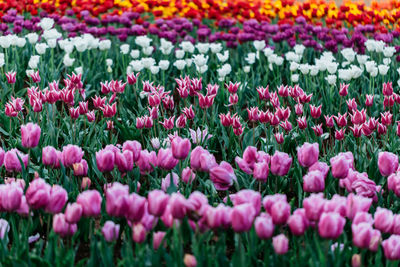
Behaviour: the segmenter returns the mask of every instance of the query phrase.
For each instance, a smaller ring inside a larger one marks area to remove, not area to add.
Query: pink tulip
[[[355,195],[352,193],[347,196],[347,201],[346,210],[347,208],[346,215],[347,217],[352,220],[357,213],[360,212],[367,212],[369,209],[372,203],[372,199],[360,196]]]
[[[112,150],[108,149],[103,149],[97,152],[96,153],[96,158],[97,168],[102,172],[111,172],[114,168],[115,157],[115,153]]]
[[[269,171],[269,167],[268,163],[264,161],[265,162],[259,162],[254,164],[253,176],[256,180],[264,182],[266,182],[268,177]]]
[[[165,149],[161,148],[158,152],[157,157],[157,166],[160,168],[167,170],[171,170],[177,165],[179,161],[175,158],[173,156],[172,149],[170,148]]]
[[[26,168],[28,164],[29,159],[29,155],[24,154],[17,149],[11,149],[5,153],[4,160],[4,165],[7,171],[10,172],[20,172],[23,170],[22,169],[19,158],[20,158]]]
[[[53,185],[50,192],[50,196],[49,201],[46,206],[46,211],[50,213],[55,214],[60,213],[68,199],[68,195],[66,190],[60,186],[58,185]]]
[[[309,172],[316,171],[316,170],[321,172],[324,178],[324,180],[327,176],[329,172],[329,167],[326,163],[322,162],[315,162],[308,170]]]
[[[262,204],[265,210],[269,213],[271,213],[271,209],[272,205],[279,201],[282,201],[287,202],[287,198],[285,194],[276,194],[272,195],[268,195],[263,198]]]
[[[62,162],[65,167],[71,167],[74,165],[73,164],[81,162],[84,153],[81,148],[75,145],[73,145],[69,144],[69,145],[63,147],[62,156]]]
[[[181,180],[186,184],[191,184],[195,179],[196,175],[193,170],[189,167],[187,167],[182,170]]]
[[[163,214],[165,210],[169,200],[169,196],[162,191],[160,190],[152,190],[154,191],[150,191],[147,198],[148,202],[148,212],[153,215],[159,217]]]
[[[133,154],[133,160],[134,162],[138,161],[138,160],[140,156],[140,152],[142,149],[142,148],[141,144],[137,141],[125,141],[123,144],[122,149],[123,151],[128,150],[132,152]]]
[[[133,154],[131,151],[127,150],[124,150],[126,151],[116,153],[115,156],[115,164],[120,172],[123,173],[125,173],[132,170],[133,168],[134,161],[133,160]]]
[[[191,146],[190,140],[186,138],[184,139],[180,138],[182,137],[177,136],[172,140],[171,145],[172,153],[174,158],[182,160],[186,158],[188,156]]]
[[[391,233],[393,228],[394,220],[394,216],[392,211],[388,209],[384,208],[378,207],[374,215],[374,227],[384,233]]]
[[[332,175],[334,178],[342,179],[347,177],[349,170],[351,167],[349,160],[344,156],[342,155],[338,155],[336,156],[331,158],[330,161],[331,165]]]
[[[320,219],[318,225],[318,231],[320,236],[324,238],[331,239],[336,239],[342,234],[346,219],[339,214],[340,213],[334,212],[327,212],[329,213],[324,212],[320,217]]]
[[[378,158],[378,164],[379,170],[382,176],[388,176],[393,173],[398,169],[399,165],[399,163],[398,156],[390,152],[380,152]]]
[[[53,147],[51,146],[47,146],[42,149],[42,161],[43,165],[53,167],[57,165],[58,159],[57,154],[57,150]]]
[[[273,237],[273,247],[276,254],[281,255],[286,254],[289,248],[289,243],[288,239],[284,234],[280,234],[280,235]]]
[[[165,178],[162,179],[161,185],[161,189],[165,192],[167,192],[169,187],[171,186],[171,174],[167,174]],[[178,187],[180,178],[179,177],[176,173],[173,172],[172,175],[172,181],[174,185],[176,188]]]
[[[82,206],[83,211],[82,215],[89,217],[95,217],[99,215],[101,211],[101,206],[102,198],[99,192],[95,190],[86,190],[78,195],[76,202]]]
[[[146,150],[142,150],[141,152],[140,150],[140,156],[137,162],[136,163],[140,170],[141,175],[142,174],[144,174],[154,171],[153,166],[157,166],[157,156],[155,152],[153,151],[150,152]]]
[[[257,217],[254,224],[257,235],[260,239],[268,239],[272,237],[274,230],[274,225],[272,221],[272,219],[268,214],[264,213],[263,213],[259,216]]]
[[[1,208],[8,212],[15,211],[20,207],[23,194],[23,190],[17,183],[13,183],[11,184],[4,184],[0,185],[0,202]]]
[[[178,193],[173,193],[170,198],[169,201],[169,205],[171,210],[171,214],[173,218],[179,219],[183,219],[189,207],[189,204],[187,200],[182,194]]]
[[[119,235],[120,225],[118,224],[116,224],[112,221],[106,221],[101,231],[104,237],[107,242],[111,242],[116,241]]]
[[[85,176],[82,180],[81,185],[81,189],[85,190],[89,188],[90,188],[91,182],[90,178],[86,177]]]
[[[248,203],[252,205],[256,213],[256,215],[260,212],[261,206],[261,195],[259,192],[248,189],[244,189],[234,194],[230,195],[230,198],[234,205],[235,206],[243,204]]]
[[[305,213],[307,217],[310,221],[318,221],[324,209],[325,201],[327,201],[323,198],[323,194],[321,193],[316,194],[315,192],[308,197],[303,200],[303,206],[305,210]]]
[[[391,235],[390,237],[382,242],[382,246],[384,251],[385,257],[389,260],[394,260],[392,261],[399,260],[400,258],[400,236],[398,235]]]
[[[279,224],[277,225],[285,224],[287,221],[290,215],[290,205],[285,201],[278,201],[272,205],[270,210],[270,214],[272,218],[274,224]]]
[[[352,228],[353,242],[354,245],[360,248],[364,248],[368,249],[372,251],[376,251],[381,241],[381,234],[379,230],[374,230],[371,225],[372,224],[366,223],[360,223],[358,224],[352,224]]]
[[[73,204],[68,204],[65,211],[65,219],[68,223],[72,224],[77,223],[80,219],[82,215],[82,210],[83,210],[81,205],[77,203],[71,203]]]
[[[50,200],[50,196],[51,192],[52,189],[50,185],[45,182],[42,178],[38,178],[32,181],[31,181],[25,195],[26,197],[27,202],[31,208],[35,209],[44,208],[47,206]]]
[[[306,192],[323,192],[325,188],[325,178],[323,174],[320,171],[316,170],[317,171],[312,171],[307,173],[303,178],[303,190]]]
[[[319,153],[319,145],[320,144],[316,143],[311,144],[307,142],[297,149],[298,160],[301,166],[305,167],[309,167],[311,166],[318,161]]]
[[[280,176],[285,176],[288,172],[290,168],[292,163],[292,159],[287,153],[276,151],[274,155],[272,156],[271,161],[271,169],[270,169],[272,174]]]
[[[5,150],[4,152],[3,148],[0,147],[0,166],[2,166],[4,162],[5,154]]]
[[[135,193],[131,193],[127,199],[127,208],[125,211],[125,215],[126,219],[132,222],[138,222],[143,218],[147,205],[146,207],[147,201],[145,197],[140,196]]]
[[[162,242],[163,241],[166,234],[166,232],[160,231],[156,232],[154,232],[153,235],[153,248],[156,252],[160,246]]]
[[[197,266],[197,262],[195,257],[193,255],[189,254],[185,254],[183,259],[185,267],[195,267]]]
[[[324,212],[335,212],[339,213],[342,217],[346,216],[346,207],[347,201],[346,197],[344,197],[336,194],[329,200],[325,200],[324,208]]]
[[[26,217],[29,215],[29,206],[26,200],[26,197],[24,196],[21,197],[21,202],[19,208],[15,211],[20,215]]]
[[[374,223],[374,219],[373,219],[371,214],[367,212],[358,212],[354,217],[352,223],[353,224],[355,225],[361,223],[367,223],[371,225],[375,224]]]
[[[75,224],[69,224],[65,219],[65,215],[61,213],[59,214],[54,215],[53,220],[53,229],[55,233],[60,235],[62,237],[72,236],[77,230],[77,225]]]
[[[234,171],[232,167],[228,162],[222,161],[219,166],[216,166],[210,169],[210,178],[214,185],[217,190],[225,190],[229,189],[229,187],[233,185],[233,181],[236,180],[236,175],[235,177]]]
[[[246,232],[250,230],[252,226],[254,219],[256,215],[256,212],[254,208],[251,204],[247,203],[248,204],[243,204],[233,207],[231,214],[231,221],[232,227],[235,232]]]
[[[88,165],[86,160],[84,159],[82,159],[81,162],[73,164],[74,175],[77,176],[86,176],[88,171]]]
[[[128,203],[127,199],[129,196],[129,186],[127,185],[123,185],[117,182],[114,182],[111,187],[107,188],[105,193],[106,199],[106,209],[107,213],[111,216],[122,217],[124,216],[126,211],[128,208]]]
[[[310,223],[306,216],[305,211],[304,209],[296,209],[287,221],[289,227],[293,235],[302,236],[307,229]]]
[[[147,232],[146,231],[145,227],[140,223],[136,223],[138,224],[133,224],[132,229],[132,239],[137,243],[142,243],[145,241]]]

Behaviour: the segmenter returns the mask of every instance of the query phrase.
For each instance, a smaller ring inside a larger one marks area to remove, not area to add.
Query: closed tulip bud
[[[220,164],[210,169],[210,178],[214,185],[217,190],[225,190],[229,189],[229,187],[233,185],[233,181],[237,179],[236,178],[234,171],[232,167],[228,162],[222,161]]]
[[[276,151],[274,155],[271,158],[271,169],[270,169],[272,174],[280,176],[284,176],[288,173],[292,163],[292,159],[287,153]]]
[[[72,145],[70,144],[64,147],[63,146],[62,157],[62,162],[65,167],[71,167],[74,165],[73,164],[81,162],[84,153],[81,148],[75,145]]]
[[[191,184],[194,180],[196,176],[196,175],[190,167],[187,167],[182,170],[182,175],[181,180],[186,184]]]
[[[68,195],[66,190],[60,186],[58,185],[53,185],[50,192],[50,196],[49,201],[46,206],[46,211],[50,213],[55,214],[61,212],[64,206],[68,199]]]
[[[361,265],[361,255],[359,254],[354,254],[352,257],[351,266],[354,267],[360,267]]]
[[[319,153],[319,145],[320,144],[316,143],[311,144],[307,142],[297,149],[298,160],[301,166],[305,167],[309,167],[318,161]]]
[[[384,208],[378,207],[374,215],[374,227],[384,233],[391,233],[393,228],[394,220],[394,216],[392,211]]]
[[[272,237],[274,230],[274,225],[272,219],[268,214],[264,213],[257,217],[254,224],[257,235],[260,239],[267,239]]]
[[[65,219],[65,215],[61,213],[59,214],[54,215],[53,220],[53,229],[55,233],[60,235],[62,237],[72,236],[77,230],[77,225],[68,223]]]
[[[77,176],[86,176],[88,171],[88,165],[86,160],[82,159],[80,163],[77,163],[73,164],[74,175]]]
[[[399,165],[399,163],[398,156],[390,152],[380,152],[378,156],[378,164],[379,170],[382,176],[388,176],[393,173],[398,169]]]
[[[276,254],[281,255],[286,254],[289,248],[289,242],[287,238],[284,234],[280,234],[280,235],[273,237],[273,247]]]
[[[25,195],[26,196],[27,204],[34,209],[45,208],[48,204],[50,200],[51,186],[44,181],[43,179],[39,178],[38,178],[30,182],[30,183]]]
[[[132,239],[137,243],[142,243],[145,241],[147,232],[146,231],[145,227],[140,223],[136,223],[138,224],[133,224],[132,229]]]
[[[82,206],[83,211],[83,215],[87,217],[95,217],[99,215],[101,211],[101,206],[102,198],[99,192],[95,190],[88,190],[79,194],[76,202]]]
[[[4,160],[4,165],[7,171],[10,172],[21,172],[22,168],[20,163],[19,158],[21,159],[26,169],[29,160],[29,156],[24,154],[17,149],[11,149],[5,153]]]
[[[320,236],[324,238],[331,239],[336,239],[342,234],[345,223],[345,218],[342,217],[339,213],[335,212],[330,212],[326,213],[324,212],[321,216],[318,225],[318,231]]]
[[[91,184],[91,181],[89,177],[84,177],[82,180],[81,185],[81,189],[85,190],[89,188]]]
[[[183,259],[185,267],[195,267],[197,266],[197,262],[195,257],[193,255],[189,254],[185,254]]]
[[[68,223],[72,224],[77,223],[80,219],[82,215],[82,212],[83,210],[81,205],[77,203],[71,203],[73,204],[68,204],[65,211],[65,219]]]
[[[113,170],[114,168],[115,157],[115,153],[111,150],[107,149],[103,149],[97,152],[96,153],[96,158],[97,168],[102,172],[109,172]]]
[[[313,105],[310,105],[310,110],[311,116],[315,119],[319,118],[321,115],[321,111],[322,105],[321,105],[317,107]]]
[[[154,232],[153,235],[153,249],[157,251],[160,246],[162,242],[163,241],[166,234],[166,232],[160,231],[156,232]],[[165,242],[164,243],[165,245]]]
[[[14,84],[16,81],[16,74],[18,74],[14,71],[10,71],[6,73],[5,74],[7,81],[7,83],[12,84]]]
[[[116,224],[112,221],[106,221],[101,231],[104,237],[107,242],[111,242],[116,241],[119,235],[120,225],[118,224]]]

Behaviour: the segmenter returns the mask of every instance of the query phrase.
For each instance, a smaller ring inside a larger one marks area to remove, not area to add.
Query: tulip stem
[[[51,214],[49,214],[48,217],[47,230],[46,235],[47,241],[49,238],[50,226],[51,218]]]

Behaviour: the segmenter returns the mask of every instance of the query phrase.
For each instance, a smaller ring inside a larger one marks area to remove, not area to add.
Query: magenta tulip
[[[28,148],[33,148],[37,146],[38,144],[40,139],[41,129],[39,125],[32,123],[27,123],[26,125],[22,125],[21,128],[21,138],[22,146]]]
[[[297,149],[298,160],[301,166],[305,167],[309,167],[311,166],[318,161],[319,153],[319,145],[320,144],[316,143],[311,144],[307,142]]]

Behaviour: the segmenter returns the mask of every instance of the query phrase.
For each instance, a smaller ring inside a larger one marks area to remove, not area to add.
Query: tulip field
[[[400,266],[400,1],[394,0],[369,3],[345,1],[341,4],[319,0],[194,0],[54,0],[0,1],[0,246],[0,266],[241,266]]]

